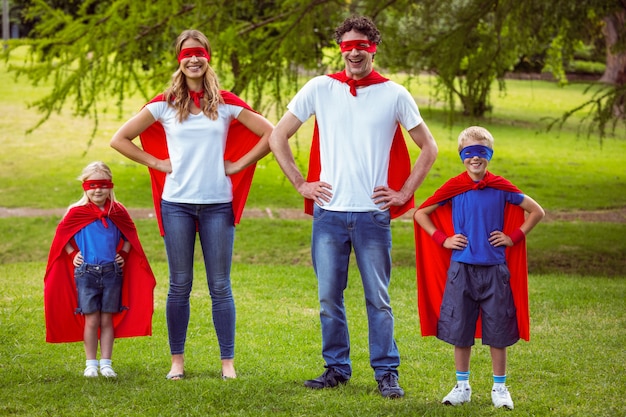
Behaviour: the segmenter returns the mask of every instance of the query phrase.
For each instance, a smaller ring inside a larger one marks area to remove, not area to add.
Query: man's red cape
[[[390,152],[390,159],[388,171],[388,186],[395,190],[400,190],[411,173],[411,162],[410,157],[404,137],[399,123],[395,132]],[[319,129],[316,121],[311,146],[307,181],[312,182],[319,181],[321,169],[319,137]],[[359,80],[359,86],[371,85],[385,82],[389,80],[375,71],[372,71],[368,76],[363,79]],[[392,206],[390,209],[390,214],[392,218],[398,217],[414,207],[414,197],[411,197],[403,206]],[[313,216],[313,210],[314,202],[310,199],[305,199],[305,213]],[[344,71],[327,76],[348,83],[348,78]]]
[[[224,160],[236,161],[250,151],[258,142],[260,138],[236,119],[231,122],[228,132]],[[238,173],[230,176],[232,185],[233,197],[232,205],[235,218],[235,224],[239,223],[247,198],[255,170],[256,164],[252,164]],[[139,135],[143,150],[160,159],[167,159],[169,156],[164,128],[160,122],[155,122]],[[153,201],[161,235],[164,236],[161,213],[161,198],[164,186],[166,173],[149,168],[152,186]],[[225,103],[240,106],[249,110],[254,111],[250,106],[234,94],[226,91],[220,91]],[[165,101],[165,95],[160,94],[149,102]]]
[[[418,295],[418,307],[422,336],[436,336],[441,304],[452,251],[436,244],[433,239],[414,221],[415,235],[417,283]],[[511,274],[510,282],[517,312],[518,325],[521,338],[528,341],[530,337],[530,328],[528,290],[526,245],[525,240],[505,250],[506,261]],[[448,181],[421,205],[420,209],[435,204],[472,189],[489,187],[512,192],[521,192],[518,188],[502,177],[494,175],[488,172],[482,182],[476,183],[465,172]],[[446,204],[437,208],[430,216],[436,227],[448,236],[454,235],[451,205]],[[503,233],[509,234],[524,222],[524,210],[517,205],[506,204]],[[476,338],[481,338],[482,332],[480,319],[476,331]]]
[[[50,343],[79,342],[83,340],[84,315],[74,313],[78,306],[76,285],[74,279],[74,268],[71,258],[64,249],[76,233],[90,223],[100,217],[90,206],[78,206],[70,209],[59,224],[52,242],[44,279],[44,302],[46,329],[46,341]],[[153,293],[156,281],[139,240],[135,226],[126,209],[120,203],[113,203],[112,208],[106,220],[114,223],[131,244],[131,249],[123,269],[122,303],[127,309],[113,315],[115,338],[152,335]]]

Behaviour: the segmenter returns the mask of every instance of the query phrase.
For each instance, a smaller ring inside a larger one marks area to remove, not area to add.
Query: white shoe
[[[502,386],[493,388],[491,393],[492,397],[492,401],[495,407],[498,408],[504,407],[512,410],[514,407],[514,405],[509,392],[506,386],[502,385]]]
[[[102,375],[103,376],[109,378],[115,378],[118,376],[110,365],[102,365],[100,368],[100,372]]]
[[[86,377],[91,378],[98,377],[98,370],[97,366],[91,365],[89,366],[87,366],[84,371],[84,377]]]
[[[442,404],[457,406],[471,401],[471,388],[469,384],[462,384],[464,385],[457,384],[447,396],[442,399]]]

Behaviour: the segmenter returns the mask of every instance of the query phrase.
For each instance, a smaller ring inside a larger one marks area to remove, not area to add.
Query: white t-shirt
[[[201,113],[197,115],[190,114],[188,118],[180,124],[177,118],[176,110],[164,101],[148,103],[146,106],[152,114],[164,127],[168,149],[172,167],[172,172],[166,175],[162,199],[172,202],[195,204],[207,204],[226,203],[232,201],[232,185],[229,177],[225,175],[224,166],[224,156],[227,133],[231,121],[239,115],[243,108],[238,106],[225,104],[218,107],[218,119],[213,121]]]
[[[391,81],[358,88],[356,97],[350,94],[348,85],[327,76],[318,76],[307,82],[288,104],[288,108],[301,122],[305,122],[310,116],[315,115],[319,130],[321,171],[320,180],[331,184],[333,196],[330,202],[324,204],[325,209],[335,211],[350,211],[359,212],[380,210],[371,197],[376,186],[387,186],[390,150],[396,128],[399,122],[408,131],[423,122],[416,103],[409,92],[403,86]]]

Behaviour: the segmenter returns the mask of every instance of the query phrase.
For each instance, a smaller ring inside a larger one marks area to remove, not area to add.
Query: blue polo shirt
[[[116,250],[119,243],[123,236],[118,228],[110,219],[106,219],[109,228],[104,227],[102,221],[98,219],[81,229],[74,237],[76,243],[84,259],[84,263],[100,265],[114,262],[117,251]]]
[[[453,250],[451,259],[458,262],[476,265],[495,265],[505,263],[505,246],[495,247],[489,243],[490,233],[497,230],[502,231],[504,223],[504,209],[506,203],[518,205],[522,203],[525,194],[504,191],[489,187],[479,190],[471,190],[453,197],[451,201],[452,205],[452,218],[455,234],[461,233],[468,238],[468,246],[462,250]]]

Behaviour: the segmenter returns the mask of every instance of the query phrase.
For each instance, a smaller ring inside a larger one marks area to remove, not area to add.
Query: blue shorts
[[[113,262],[101,265],[88,264],[84,263],[75,269],[74,273],[78,296],[78,307],[75,313],[82,314],[91,314],[96,312],[115,313],[121,311],[121,292],[123,276],[122,269],[117,263]]]
[[[485,266],[468,264],[452,261],[448,270],[448,276],[441,306],[437,338],[459,347],[466,347],[473,346],[477,320],[480,312],[482,323],[482,343],[497,348],[502,348],[515,344],[519,339],[519,333],[516,314],[516,310],[510,285],[510,273],[506,264]]]

